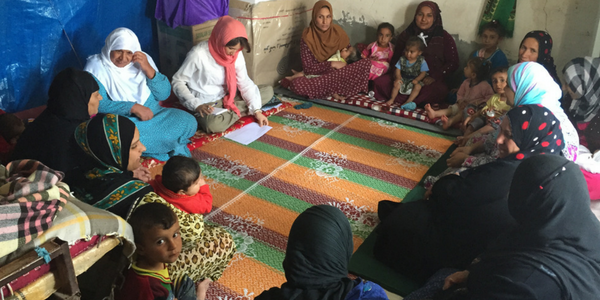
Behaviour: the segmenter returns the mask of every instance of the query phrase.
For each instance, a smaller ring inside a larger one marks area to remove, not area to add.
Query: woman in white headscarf
[[[132,31],[126,28],[117,28],[105,39],[105,44],[100,53],[89,57],[85,69],[96,77],[99,82],[101,95],[108,100],[101,103],[99,109],[99,113],[110,113],[125,116],[132,120],[140,132],[140,139],[147,149],[144,155],[165,161],[171,156],[176,155],[192,156],[186,145],[197,129],[197,123],[194,117],[184,111],[177,109],[160,107],[159,102],[168,98],[171,92],[171,86],[167,77],[160,73],[151,57],[142,51],[138,38]]]

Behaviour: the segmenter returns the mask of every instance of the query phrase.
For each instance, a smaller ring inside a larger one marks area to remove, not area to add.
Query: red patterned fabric
[[[305,75],[321,75],[314,78],[300,77],[293,80],[289,85],[289,89],[298,95],[312,99],[322,99],[336,93],[343,96],[351,96],[359,93],[368,91],[368,83],[369,73],[371,66],[370,60],[365,59],[336,70],[331,68],[331,62],[321,63],[317,61],[304,41],[301,40],[301,57]]]
[[[592,201],[596,201],[600,200],[600,174],[595,174],[587,171],[583,169],[581,169],[587,184],[589,193],[590,194],[590,198]]]
[[[411,119],[418,120],[428,123],[434,124],[438,118],[432,120],[428,118],[425,110],[421,108],[418,108],[412,111],[409,111],[401,109],[400,106],[394,105],[390,106],[385,104],[385,101],[379,101],[367,95],[362,94],[358,94],[347,98],[345,100],[341,100],[333,99],[332,97],[326,98],[326,100],[360,107],[369,108],[373,110],[397,116]]]
[[[329,73],[334,70],[331,66],[331,62],[327,61],[319,62],[312,53],[304,40],[300,40],[300,45],[301,59],[303,67],[303,72],[307,75],[321,75]]]

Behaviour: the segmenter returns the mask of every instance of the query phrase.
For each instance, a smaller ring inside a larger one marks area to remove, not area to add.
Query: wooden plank
[[[42,257],[41,259],[33,249],[24,255],[11,262],[4,266],[0,268],[0,286],[3,286],[17,278],[39,266],[43,265],[45,262]],[[53,240],[50,240],[40,246],[41,248],[45,248],[50,254],[51,259],[52,258],[57,256],[61,253],[58,253],[61,249],[60,245]]]

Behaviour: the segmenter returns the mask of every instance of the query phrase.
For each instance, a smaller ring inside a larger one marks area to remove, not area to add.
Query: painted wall
[[[532,30],[545,30],[550,33],[554,41],[553,56],[559,73],[567,62],[575,57],[592,55],[597,39],[597,35],[600,19],[600,1],[596,0],[518,0],[514,36],[503,41],[501,47],[511,62],[515,62],[517,58],[519,45],[522,38],[526,33]],[[375,33],[377,25],[382,22],[391,22],[397,29],[397,34],[405,29],[413,19],[416,8],[421,1],[417,0],[382,0],[364,1],[330,0],[334,10],[334,19],[349,33],[352,43],[363,42],[371,42],[375,40]],[[461,62],[473,51],[478,48],[477,39],[477,29],[485,5],[487,0],[437,0],[441,10],[445,29],[455,37],[460,54]]]

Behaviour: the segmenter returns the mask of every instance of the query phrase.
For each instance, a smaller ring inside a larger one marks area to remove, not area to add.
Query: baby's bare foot
[[[339,100],[344,100],[347,98],[336,93],[335,92],[332,96],[334,99]]]
[[[447,130],[452,124],[451,125],[447,116],[443,115],[442,117],[441,115],[442,128],[445,130]]]
[[[424,106],[424,110],[425,109],[429,119],[434,119],[435,117],[435,112],[429,103]]]

